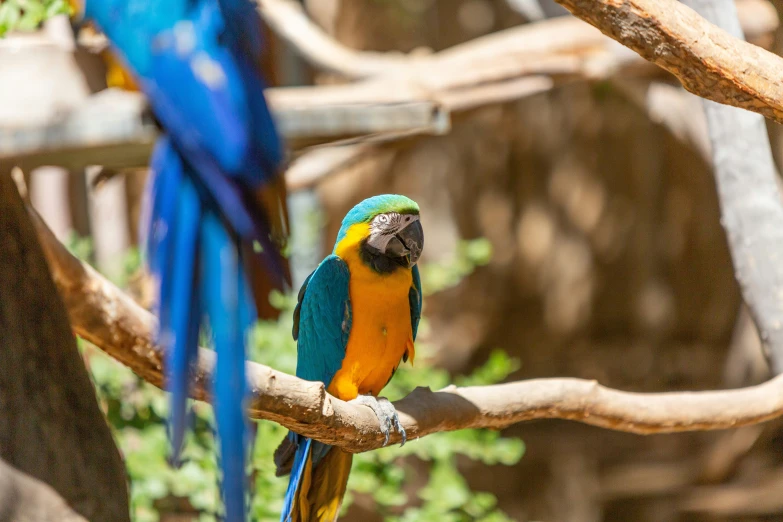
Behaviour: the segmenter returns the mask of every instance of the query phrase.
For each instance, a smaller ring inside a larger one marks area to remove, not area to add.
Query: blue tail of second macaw
[[[256,309],[249,291],[243,260],[248,250],[241,248],[240,238],[227,225],[227,220],[201,180],[168,139],[164,137],[158,143],[153,157],[149,199],[149,228],[146,239],[148,260],[152,272],[159,282],[158,311],[160,318],[159,342],[167,348],[167,386],[171,393],[170,434],[172,445],[172,463],[178,463],[187,423],[187,401],[198,351],[199,327],[203,318],[212,338],[217,356],[213,393],[222,471],[222,487],[227,521],[245,520],[245,459],[248,439],[244,410],[246,392],[244,334],[256,318]]]

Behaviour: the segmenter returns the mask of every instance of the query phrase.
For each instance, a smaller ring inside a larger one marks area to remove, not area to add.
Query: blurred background
[[[314,26],[353,54],[317,58],[331,48],[298,51],[281,29],[268,31],[268,77],[276,88],[269,98],[293,109],[279,121],[292,144],[289,175],[295,288],[331,248],[342,216],[359,200],[378,193],[401,192],[419,202],[427,241],[422,262],[426,315],[415,367],[399,372],[385,395],[398,399],[414,387],[566,376],[595,379],[607,386],[641,392],[734,388],[761,382],[769,376],[754,327],[743,309],[721,225],[701,105],[665,73],[609,41],[549,0],[309,0],[302,5]],[[732,431],[641,437],[562,421],[519,424],[500,433],[471,431],[434,435],[407,445],[364,454],[355,461],[344,520],[622,522],[783,521],[783,432],[779,421]],[[66,4],[43,3],[49,11],[32,16],[21,0],[0,3],[0,30],[15,28],[0,43],[0,161],[22,165],[33,203],[59,238],[148,308],[152,301],[138,246],[138,220],[153,129],[140,101],[129,78],[121,77],[88,37],[76,47],[65,15],[51,17],[41,29],[32,29]],[[128,467],[134,520],[211,520],[218,511],[210,407],[198,404],[199,428],[187,445],[185,467],[176,473],[166,466],[165,395],[85,343],[82,350]],[[298,104],[325,106],[351,81],[370,121],[385,124],[383,108],[398,106],[405,97],[431,104],[422,125],[392,132],[310,132],[312,124],[342,128],[338,112],[292,119]],[[271,455],[285,430],[261,421],[253,460],[254,520],[277,520],[286,481],[275,478]],[[295,346],[290,337],[292,296],[273,295],[281,319],[258,324],[253,334],[253,358],[290,373],[295,367]],[[736,0],[747,39],[774,52],[780,52],[779,5],[762,0]],[[402,60],[413,64],[393,82],[374,83]],[[783,150],[779,125],[768,129],[777,161]],[[414,60],[443,56],[437,67],[416,69]],[[491,41],[519,30],[516,48]],[[285,23],[285,11],[270,10],[265,19]]]

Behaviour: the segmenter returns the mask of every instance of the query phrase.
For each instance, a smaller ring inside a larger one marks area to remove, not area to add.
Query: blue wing
[[[409,302],[413,339],[415,341],[421,316],[422,302],[422,295],[421,282],[418,265],[414,265],[412,269],[412,286],[409,292]]]
[[[347,264],[337,256],[331,255],[324,259],[307,281],[297,306],[299,320],[294,329],[298,332],[298,354],[296,376],[306,380],[323,382],[328,386],[342,364],[344,357],[352,322],[352,313],[349,292],[350,273]]]
[[[352,324],[352,312],[349,291],[350,272],[346,263],[336,255],[329,255],[306,280],[299,291],[297,305],[294,311],[293,338],[297,340],[298,354],[296,375],[302,379],[323,382],[327,387],[342,364]],[[293,511],[296,497],[309,458],[312,468],[330,451],[330,446],[290,432],[287,438],[297,446],[280,521],[288,521]]]

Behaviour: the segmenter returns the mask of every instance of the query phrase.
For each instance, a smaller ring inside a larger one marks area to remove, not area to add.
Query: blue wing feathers
[[[152,195],[150,223],[150,229],[147,235],[147,249],[148,261],[151,272],[163,281],[168,281],[166,266],[169,253],[170,239],[173,235],[173,229],[176,225],[175,218],[177,195],[184,175],[183,170],[183,165],[179,156],[172,147],[169,140],[162,138],[157,144],[151,163],[152,171],[152,180],[155,184]],[[163,300],[161,295],[158,299]]]
[[[423,294],[422,294],[420,274],[419,272],[418,265],[414,265],[412,269],[412,286],[409,292],[409,302],[413,339],[415,342],[417,335],[417,331],[421,316]]]
[[[319,264],[315,271],[308,276],[299,292],[297,305],[294,314],[293,337],[298,340],[298,354],[296,375],[303,379],[323,382],[328,386],[343,361],[352,323],[352,314],[349,289],[350,272],[346,263],[336,255],[330,255]],[[314,466],[328,453],[330,446],[290,432],[297,448],[280,522],[286,522],[291,514],[308,455],[312,460]]]
[[[328,386],[334,375],[339,369],[344,358],[351,325],[349,286],[350,274],[347,264],[335,255],[331,255],[322,262],[308,280],[306,290],[301,300],[300,309],[297,368],[296,375],[306,380],[323,382]]]

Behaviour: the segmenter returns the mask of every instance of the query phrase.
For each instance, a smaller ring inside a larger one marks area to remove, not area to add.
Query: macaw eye
[[[389,223],[390,219],[388,215],[384,214],[382,214],[378,216],[378,221],[381,223],[385,224]]]

